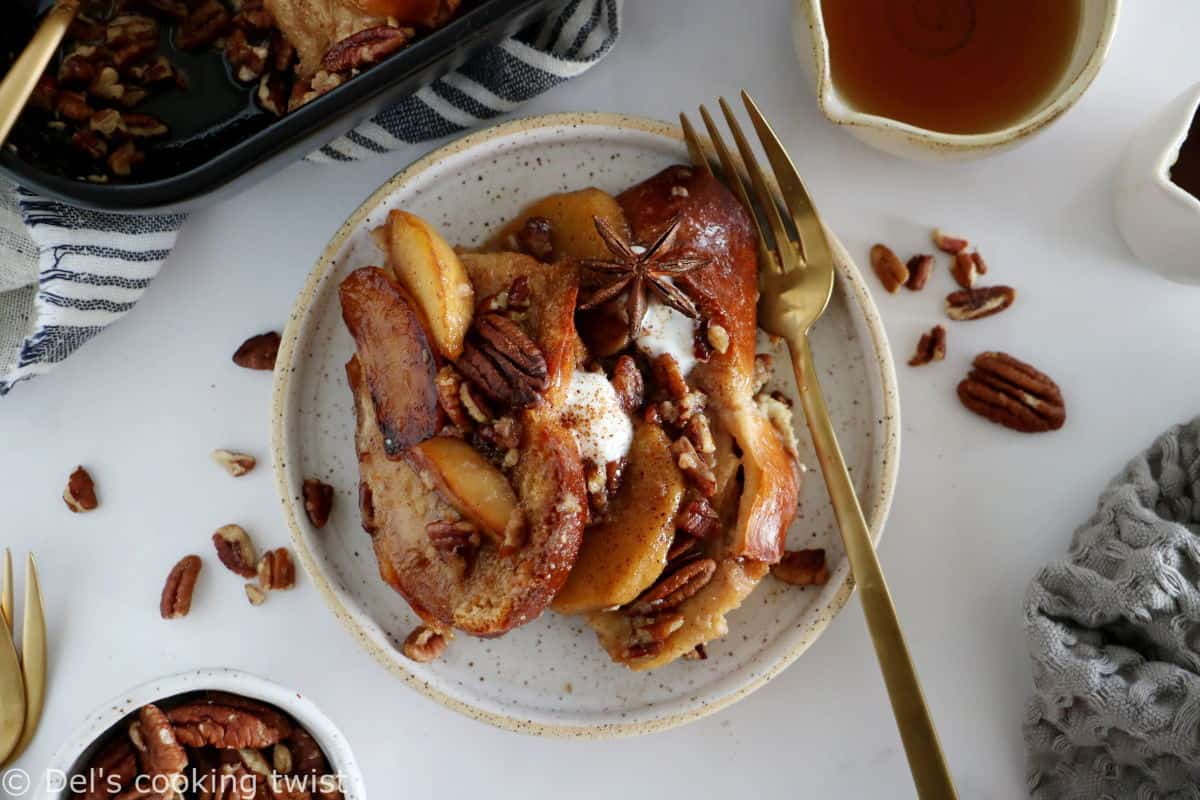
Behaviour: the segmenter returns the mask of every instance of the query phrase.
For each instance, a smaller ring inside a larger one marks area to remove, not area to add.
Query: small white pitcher
[[[1200,111],[1200,83],[1182,94],[1139,130],[1127,150],[1117,181],[1115,201],[1119,228],[1134,254],[1143,262],[1169,279],[1183,283],[1200,284],[1200,200],[1171,181],[1170,170],[1175,163],[1195,117]]]
[[[923,160],[967,160],[1007,149],[1048,125],[1073,105],[1089,87],[1101,68],[1115,32],[1121,0],[1082,0],[1080,28],[1068,68],[1047,102],[1016,123],[1000,130],[978,134],[949,134],[921,128],[890,118],[864,113],[852,107],[838,91],[836,76],[831,74],[829,43],[825,30],[820,0],[793,0],[793,36],[798,57],[815,90],[823,113],[830,119],[869,145],[896,155]]]

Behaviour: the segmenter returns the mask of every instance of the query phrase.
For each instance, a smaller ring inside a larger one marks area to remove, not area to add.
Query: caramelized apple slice
[[[461,262],[454,250],[428,222],[412,214],[401,210],[393,210],[376,238],[381,241],[386,240],[389,264],[397,277],[417,301],[430,329],[433,340],[442,356],[454,360],[461,354],[465,334],[470,325],[474,308],[474,290]]]
[[[438,430],[439,412],[435,383],[437,366],[420,318],[409,295],[379,267],[365,267],[353,272],[342,281],[339,291],[344,321],[354,339],[383,439],[383,446],[389,457],[395,458],[413,445],[433,435]]]
[[[561,613],[576,613],[622,605],[633,600],[654,582],[663,571],[675,529],[675,520],[685,488],[683,477],[670,451],[670,441],[660,426],[639,421],[636,427],[624,478],[607,519],[587,529],[578,559],[565,584],[551,606]]]
[[[415,445],[408,454],[412,462],[431,476],[443,499],[495,541],[502,541],[505,529],[517,506],[517,498],[505,475],[481,454],[461,438],[438,436]]]
[[[510,251],[519,249],[518,235],[528,219],[536,217],[547,219],[551,226],[552,261],[559,261],[569,258],[606,258],[611,255],[596,231],[594,219],[599,216],[625,235],[629,232],[623,211],[613,196],[596,188],[551,195],[528,206],[516,218],[488,240],[483,249],[487,251]]]

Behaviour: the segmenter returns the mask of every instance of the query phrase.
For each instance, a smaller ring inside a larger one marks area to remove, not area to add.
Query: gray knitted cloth
[[[1084,800],[1135,798],[1200,798],[1200,420],[1164,432],[1146,452],[1133,459],[1101,495],[1096,513],[1075,532],[1068,557],[1041,570],[1028,591],[1025,607],[1026,626],[1033,663],[1035,691],[1023,725],[1029,756],[1028,784],[1033,798]]]

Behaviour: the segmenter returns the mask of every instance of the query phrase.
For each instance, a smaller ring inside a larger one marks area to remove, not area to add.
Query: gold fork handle
[[[48,13],[24,50],[0,82],[0,145],[4,142],[23,109],[38,80],[42,74],[78,11],[79,0],[60,0]]]
[[[789,340],[802,405],[860,597],[863,609],[919,797],[923,800],[943,800],[957,797],[901,628],[897,615],[869,534],[869,530],[836,438],[819,382],[807,336],[799,334]]]

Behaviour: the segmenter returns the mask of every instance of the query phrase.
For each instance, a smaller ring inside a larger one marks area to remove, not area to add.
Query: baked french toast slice
[[[398,457],[390,457],[376,416],[375,383],[369,384],[361,356],[378,343],[359,342],[359,353],[347,365],[347,377],[355,399],[357,419],[356,444],[360,468],[360,509],[364,527],[371,535],[381,575],[427,623],[441,629],[455,628],[476,636],[497,636],[540,615],[560,588],[576,558],[587,514],[587,498],[578,446],[559,418],[559,405],[575,364],[577,341],[572,320],[578,279],[571,268],[553,269],[521,254],[463,255],[463,261],[479,298],[505,291],[520,279],[529,298],[529,311],[513,322],[545,358],[544,388],[531,403],[512,409],[508,434],[515,438],[515,459],[506,453],[504,464],[494,464],[481,457],[473,467],[488,474],[478,482],[457,473],[444,480],[463,464],[452,455],[465,445],[456,435],[443,433],[413,444]],[[497,478],[510,486],[516,507],[502,536],[464,524],[462,518],[475,519],[471,509],[483,509],[494,515]],[[454,440],[435,447],[444,436]],[[452,483],[454,494],[443,491]]]
[[[708,265],[675,278],[688,289],[708,327],[719,326],[727,336],[726,347],[696,364],[686,379],[687,389],[704,393],[712,438],[708,502],[712,518],[702,520],[708,535],[680,538],[681,546],[653,587],[623,608],[591,612],[586,617],[611,657],[635,670],[652,669],[682,657],[704,652],[697,647],[728,633],[727,614],[739,606],[783,553],[786,531],[796,511],[799,476],[780,434],[757,407],[755,369],[757,281],[758,261],[752,222],[734,196],[712,176],[685,166],[669,168],[618,196],[636,241],[652,241],[675,219],[679,220],[674,253],[708,259]]]

